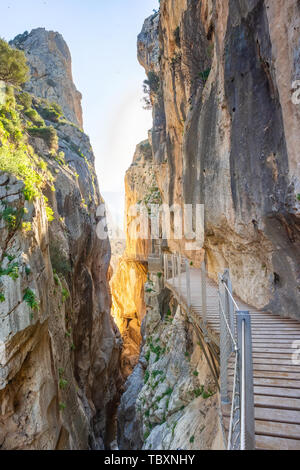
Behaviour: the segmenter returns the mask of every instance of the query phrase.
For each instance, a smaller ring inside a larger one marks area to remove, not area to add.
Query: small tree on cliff
[[[28,80],[29,74],[29,70],[24,52],[14,49],[4,40],[0,38],[0,80],[7,82],[13,85],[18,86],[24,84]]]

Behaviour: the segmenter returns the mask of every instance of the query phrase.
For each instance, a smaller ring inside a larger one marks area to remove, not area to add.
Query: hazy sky
[[[64,37],[72,53],[74,82],[83,96],[84,129],[91,139],[96,158],[96,165],[101,191],[107,201],[120,201],[119,213],[123,211],[121,200],[123,191],[125,171],[130,165],[136,144],[147,137],[147,131],[152,125],[151,112],[142,109],[142,83],[145,78],[145,72],[136,59],[136,39],[146,17],[152,14],[153,9],[158,9],[158,0],[1,0],[1,20],[0,36],[8,40],[25,31],[40,27],[60,32]]]

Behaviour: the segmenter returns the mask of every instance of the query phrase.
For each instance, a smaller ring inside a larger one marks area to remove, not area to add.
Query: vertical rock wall
[[[292,101],[294,81],[299,79],[299,39],[300,13],[298,2],[238,1],[220,1],[162,0],[159,13],[146,20],[138,40],[139,59],[153,83],[154,73],[159,86],[152,87],[153,121],[152,139],[154,160],[157,164],[158,184],[164,202],[171,205],[175,203],[205,204],[205,246],[208,257],[208,268],[213,278],[226,267],[230,267],[235,293],[249,303],[260,308],[267,308],[278,314],[299,317],[299,158],[298,153],[299,106]],[[196,252],[186,252],[185,242],[169,240],[171,250],[179,250],[196,262]]]
[[[153,109],[153,128],[151,134],[154,170],[162,202],[171,206],[175,204],[205,204],[205,246],[210,276],[216,280],[218,273],[230,267],[234,291],[245,301],[254,306],[267,309],[281,315],[299,318],[300,259],[299,214],[300,203],[299,142],[299,106],[292,98],[299,75],[300,2],[257,0],[161,0],[159,12],[146,19],[138,39],[138,59],[146,71],[149,96]],[[156,273],[150,273],[145,288],[146,315],[142,324],[143,345],[138,364],[126,384],[119,409],[119,444],[122,449],[201,449],[224,448],[218,413],[218,397],[202,351],[188,321],[169,292],[163,288],[161,277]],[[197,266],[203,253],[187,251],[186,240],[174,240],[171,235],[167,245],[171,252],[179,251]]]
[[[14,44],[20,44],[37,69],[26,89],[35,93],[34,104],[38,103],[37,98],[47,97],[54,100],[56,95],[47,94],[50,86],[42,72],[47,69],[51,56],[51,75],[57,77],[57,91],[65,112],[64,119],[54,122],[45,121],[46,127],[52,125],[58,137],[58,144],[51,148],[44,139],[36,137],[29,139],[33,150],[40,160],[40,168],[48,168],[54,179],[53,185],[46,183],[43,190],[54,213],[54,221],[48,222],[44,201],[39,198],[29,202],[24,197],[24,183],[9,174],[0,174],[1,221],[0,225],[1,289],[3,296],[0,311],[0,449],[104,449],[113,438],[112,419],[122,381],[119,370],[121,339],[118,331],[110,316],[111,301],[107,275],[110,259],[110,245],[108,240],[99,240],[96,229],[101,220],[97,210],[102,201],[94,168],[94,158],[89,139],[76,125],[80,123],[79,99],[71,78],[70,55],[67,46],[58,34],[36,29],[22,40],[18,39]],[[25,215],[26,229],[9,224],[4,211],[8,207]],[[20,106],[19,111],[26,141],[25,126],[31,124]],[[18,276],[11,275],[12,262],[17,270]],[[60,61],[63,53],[66,62]]]

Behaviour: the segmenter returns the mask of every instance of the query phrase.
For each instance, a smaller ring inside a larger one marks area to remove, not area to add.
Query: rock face
[[[77,90],[73,82],[72,73],[72,66],[71,55],[68,47],[62,36],[58,32],[46,31],[43,27],[32,30],[30,34],[25,33],[16,37],[10,44],[24,51],[31,69],[31,79],[26,86],[26,90],[30,93],[38,97],[47,99],[50,102],[55,102],[61,106],[67,119],[81,128],[83,127],[82,109],[81,104],[82,95]]]
[[[147,279],[147,262],[151,244],[150,240],[138,238],[135,233],[135,214],[139,214],[140,208],[144,206],[148,197],[152,197],[157,189],[150,142],[146,140],[137,146],[132,165],[127,171],[125,179],[126,203],[126,249],[118,264],[111,282],[112,296],[112,315],[123,337],[124,345],[122,356],[122,371],[125,378],[131,373],[137,362],[140,351],[141,340],[140,327],[146,311],[144,300],[144,285]]]
[[[110,241],[98,239],[97,230],[102,217],[96,212],[102,201],[94,168],[94,157],[88,137],[73,124],[63,120],[55,123],[46,122],[47,127],[52,124],[58,137],[58,145],[51,149],[43,138],[33,137],[29,140],[33,150],[40,160],[40,168],[47,168],[54,180],[52,184],[47,183],[43,190],[54,213],[54,221],[48,222],[44,200],[38,197],[31,202],[25,199],[23,181],[5,173],[0,174],[1,215],[0,230],[1,284],[0,325],[0,449],[104,449],[114,438],[113,417],[121,383],[119,364],[122,340],[110,314],[111,301],[107,276],[110,259]],[[53,57],[51,76],[61,77],[58,87],[63,87],[64,77],[70,77],[68,53],[60,36],[37,29],[21,44],[32,51],[39,75],[45,68],[49,57]],[[27,88],[38,92],[47,89],[48,85],[34,75]],[[8,213],[25,214],[22,227],[11,224]],[[63,101],[68,117],[76,122],[74,102]],[[55,71],[56,50],[65,57],[65,67]],[[66,81],[65,97],[76,86]]]
[[[138,365],[126,383],[118,413],[118,436],[120,449],[127,449],[163,450],[222,449],[224,445],[218,414],[218,394],[204,355],[198,343],[198,339],[186,316],[167,290],[163,288],[163,279],[156,274],[150,273],[145,287],[147,311],[142,327],[143,346]]]
[[[175,204],[205,204],[205,246],[208,258],[208,269],[214,279],[226,267],[230,268],[235,292],[245,301],[259,308],[265,308],[282,315],[299,317],[299,247],[299,192],[299,134],[300,106],[293,103],[294,81],[299,78],[299,40],[300,12],[298,2],[244,1],[220,1],[162,0],[159,14],[147,19],[138,40],[139,59],[152,83],[151,99],[153,106],[153,119],[152,142],[154,159],[157,164],[157,179],[163,202],[171,206]],[[185,243],[169,240],[170,249],[183,252],[193,261],[196,256],[195,252],[186,252]]]
[[[160,0],[160,11],[146,20],[138,40],[138,59],[147,72],[150,99],[153,109],[153,127],[150,138],[156,184],[163,203],[171,207],[175,204],[203,204],[205,208],[205,248],[210,276],[216,280],[219,272],[229,267],[235,293],[254,307],[270,310],[277,314],[299,318],[300,260],[299,211],[300,207],[299,139],[300,106],[293,96],[299,79],[299,46],[300,12],[299,3],[293,1],[245,0]],[[218,414],[218,394],[194,330],[168,291],[163,288],[162,278],[156,273],[150,272],[145,287],[146,315],[142,324],[142,349],[138,364],[126,383],[118,413],[118,438],[120,449],[219,449],[224,447]],[[189,251],[185,240],[175,240],[172,231],[167,243],[170,252],[179,251],[197,267],[204,251]],[[139,196],[144,201],[147,190]]]

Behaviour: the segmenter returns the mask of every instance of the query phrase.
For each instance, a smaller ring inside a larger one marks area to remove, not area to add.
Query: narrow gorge
[[[93,148],[83,129],[82,97],[73,83],[70,51],[61,34],[39,28],[18,36],[7,46],[25,54],[29,69],[27,81],[4,83],[0,109],[0,450],[225,450],[227,445],[223,419],[218,366],[210,366],[210,342],[166,282],[166,258],[175,255],[185,260],[187,269],[200,270],[205,261],[210,286],[220,283],[219,274],[229,268],[234,296],[257,311],[286,319],[294,326],[300,319],[300,94],[300,2],[290,0],[160,0],[160,8],[145,20],[137,40],[138,61],[145,71],[145,106],[152,109],[153,123],[147,139],[137,144],[133,160],[125,176],[125,244],[98,235],[107,230],[105,203],[98,186]],[[170,231],[154,237],[136,237],[136,229],[141,230],[141,212],[151,215],[152,207],[171,207]],[[300,449],[299,412],[286,422],[294,426],[292,436],[279,431],[271,443],[272,431],[264,431],[264,448]],[[197,246],[198,220],[193,213],[190,226],[179,237],[176,214],[196,205],[204,211],[204,244]],[[299,362],[287,365],[281,388],[287,388],[291,372],[295,395],[284,397],[299,406]],[[290,353],[284,350],[280,359],[267,349],[266,360],[276,369]],[[276,340],[278,331],[270,331]],[[289,401],[285,409],[293,410]],[[267,382],[266,388],[276,386]]]

